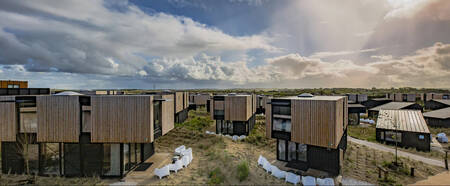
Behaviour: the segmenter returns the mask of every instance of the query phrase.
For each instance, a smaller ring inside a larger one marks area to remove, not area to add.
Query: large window
[[[20,132],[23,133],[36,133],[37,131],[37,119],[36,112],[21,112],[20,115]]]
[[[123,144],[123,153],[124,159],[123,157],[124,161],[123,160],[124,165],[123,168],[124,168],[124,172],[128,171],[128,169],[129,171],[131,167],[130,165],[130,161],[129,157],[130,157],[129,149],[129,145],[127,144]]]
[[[286,160],[286,141],[284,140],[278,140],[278,156],[279,160]]]
[[[386,132],[385,137],[385,141],[397,142],[401,142],[402,140],[402,136],[400,132],[386,131],[385,134]]]
[[[297,159],[301,161],[307,161],[307,145],[305,144],[298,144],[297,147],[298,145],[297,150]]]
[[[291,132],[291,121],[290,119],[274,118],[273,121],[273,129],[274,131]]]
[[[288,146],[288,161],[294,160],[298,159],[296,158],[297,154],[296,147],[296,143],[294,142],[289,141]]]
[[[110,176],[120,176],[120,144],[103,144],[103,151],[104,149],[103,156],[104,154],[103,161],[103,175]]]
[[[272,110],[273,108],[273,114],[282,115],[291,115],[291,110],[290,106],[285,106],[273,105]]]
[[[59,143],[42,143],[41,146],[41,153],[40,151],[41,157],[41,170],[43,174],[52,175],[60,175],[60,162],[61,164],[60,155],[60,147]]]
[[[131,166],[135,166],[137,164],[136,157],[136,144],[132,143],[131,145],[130,143],[130,158]]]
[[[222,120],[216,120],[216,132],[217,134],[221,134],[222,132],[222,126],[224,121]]]

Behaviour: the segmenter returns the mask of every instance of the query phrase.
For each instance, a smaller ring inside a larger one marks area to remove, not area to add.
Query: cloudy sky
[[[143,89],[162,88],[184,89],[193,88],[299,88],[322,87],[410,87],[450,88],[450,0],[297,0],[223,0],[219,1],[201,0],[150,0],[146,1],[92,0],[86,1],[22,0],[1,0],[0,7],[0,79],[14,79],[29,80],[32,87],[91,89],[108,88],[139,88]]]

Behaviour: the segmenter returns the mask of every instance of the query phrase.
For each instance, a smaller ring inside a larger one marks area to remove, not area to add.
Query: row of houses
[[[156,139],[172,130],[175,122],[182,122],[187,118],[188,102],[188,92],[159,93],[148,95],[87,95],[76,93],[63,93],[51,95],[47,92],[43,93],[37,92],[30,96],[29,91],[19,91],[16,95],[0,96],[0,136],[3,173],[31,173],[43,175],[78,176],[123,176],[153,155],[154,151],[154,143]]]

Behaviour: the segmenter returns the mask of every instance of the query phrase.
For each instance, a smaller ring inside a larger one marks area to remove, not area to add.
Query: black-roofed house
[[[425,103],[425,108],[428,110],[436,110],[448,107],[450,107],[450,100],[444,99],[435,99],[427,101]]]
[[[391,102],[369,109],[368,113],[370,117],[377,117],[377,115],[380,110],[407,110],[405,109],[414,110],[418,110],[422,111],[423,109],[423,107],[416,103],[412,102]]]
[[[419,110],[381,110],[378,115],[376,127],[376,140],[380,142],[385,142],[388,144],[395,144],[397,141],[397,145],[401,147],[412,147],[418,150],[426,151],[430,151],[430,133],[426,122],[422,114]]]
[[[361,103],[363,105],[367,108],[365,109],[370,109],[378,106],[381,105],[391,102],[393,101],[387,98],[373,98],[375,99],[370,99],[366,101]]]
[[[450,107],[446,107],[448,108],[445,108],[428,112],[424,113],[423,115],[428,125],[432,127],[441,127],[450,128]]]
[[[360,104],[348,104],[348,123],[352,125],[359,125],[360,121],[360,113],[365,113],[366,111],[366,107]]]

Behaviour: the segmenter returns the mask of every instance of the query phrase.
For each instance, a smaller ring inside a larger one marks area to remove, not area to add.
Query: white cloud
[[[312,58],[324,58],[338,56],[351,55],[363,53],[374,52],[380,49],[376,48],[372,48],[374,49],[364,49],[352,51],[347,51],[329,52],[319,52],[315,53],[310,56]]]
[[[136,6],[121,2],[116,6],[121,6],[123,11],[111,10],[105,7],[105,4],[114,2],[97,0],[88,2],[72,1],[57,2],[51,1],[0,1],[0,42],[0,64],[21,64],[29,71],[44,72],[56,69],[61,72],[104,74],[124,76],[132,76],[141,73],[145,68],[157,69],[152,59],[157,58],[167,58],[188,59],[203,53],[218,55],[241,55],[247,51],[257,49],[269,52],[274,52],[279,50],[270,44],[271,40],[268,36],[260,35],[241,36],[237,37],[226,34],[219,30],[194,21],[190,18],[173,16],[161,13],[149,15],[143,12]],[[160,76],[161,74],[150,74],[148,76]]]

